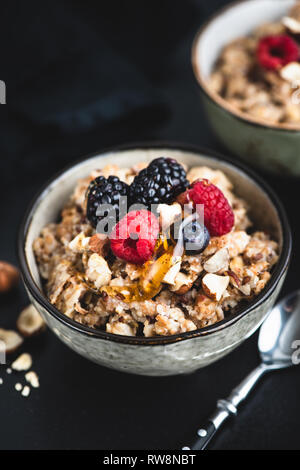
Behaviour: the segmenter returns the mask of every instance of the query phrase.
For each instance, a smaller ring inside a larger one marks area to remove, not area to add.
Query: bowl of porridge
[[[155,143],[112,149],[82,160],[63,171],[46,185],[35,198],[27,212],[19,236],[19,256],[25,285],[30,298],[52,331],[70,348],[96,363],[122,371],[147,375],[172,375],[192,372],[217,360],[235,348],[258,328],[274,303],[286,275],[291,251],[290,229],[282,206],[272,191],[248,169],[214,153],[185,146]]]
[[[213,129],[224,145],[236,155],[248,161],[252,164],[277,173],[300,176],[300,95],[299,91],[300,79],[300,2],[293,0],[246,0],[231,4],[219,12],[205,24],[195,37],[192,50],[192,65],[197,82],[200,87],[205,109]]]

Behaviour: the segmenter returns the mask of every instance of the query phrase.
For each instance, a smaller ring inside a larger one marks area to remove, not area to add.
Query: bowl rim
[[[242,122],[255,127],[283,132],[300,133],[300,127],[293,124],[283,123],[279,124],[269,123],[266,120],[255,118],[244,112],[240,111],[234,106],[229,103],[217,93],[210,89],[207,83],[207,80],[203,78],[200,65],[197,59],[196,50],[197,52],[197,46],[203,35],[207,29],[214,21],[227,12],[241,4],[256,2],[259,0],[236,0],[221,8],[215,13],[211,15],[207,21],[198,29],[192,43],[191,52],[191,62],[195,81],[204,95],[213,103],[233,117]],[[272,2],[277,0],[268,0]]]
[[[195,145],[183,143],[164,141],[156,141],[152,142],[139,142],[113,146],[88,155],[73,162],[64,168],[47,181],[32,199],[24,216],[19,229],[17,243],[17,252],[23,280],[25,286],[33,298],[49,313],[57,320],[73,330],[85,335],[120,343],[149,346],[164,345],[193,338],[206,336],[230,326],[264,303],[273,292],[283,274],[287,270],[290,260],[292,245],[292,238],[289,223],[284,209],[280,201],[268,184],[245,165],[215,151],[206,149]],[[83,325],[69,318],[58,310],[41,291],[31,275],[25,251],[25,247],[27,236],[36,207],[47,194],[48,189],[60,176],[69,171],[74,167],[79,166],[85,161],[97,157],[102,157],[109,153],[135,150],[138,149],[160,149],[177,150],[211,157],[216,161],[221,161],[228,164],[241,171],[265,192],[273,204],[278,215],[281,226],[283,240],[281,253],[279,259],[274,268],[271,278],[266,287],[253,301],[237,310],[231,317],[225,318],[221,321],[209,326],[192,331],[168,336],[144,337],[133,337],[113,334]]]

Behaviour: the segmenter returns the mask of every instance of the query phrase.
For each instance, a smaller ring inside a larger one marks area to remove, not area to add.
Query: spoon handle
[[[264,373],[268,371],[268,367],[262,363],[254,370],[236,387],[232,391],[227,399],[218,400],[216,410],[212,416],[208,420],[205,425],[198,429],[195,440],[191,445],[182,447],[182,450],[204,450],[207,446],[209,442],[217,431],[227,419],[229,416],[237,414],[237,408],[240,403],[245,400],[250,392]]]

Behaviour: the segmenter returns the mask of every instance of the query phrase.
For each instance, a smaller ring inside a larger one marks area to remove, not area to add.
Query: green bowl
[[[219,12],[204,25],[195,37],[192,49],[192,65],[197,82],[200,87],[204,105],[208,118],[215,133],[223,144],[234,154],[252,164],[273,172],[290,175],[300,175],[300,128],[291,124],[270,124],[265,121],[261,121],[241,112],[211,90],[207,84],[208,78],[223,47],[236,38],[247,35],[260,24],[277,20],[286,15],[297,0],[244,0],[244,1],[232,3]]]

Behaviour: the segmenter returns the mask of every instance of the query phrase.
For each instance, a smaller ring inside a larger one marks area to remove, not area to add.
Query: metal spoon
[[[260,365],[252,372],[233,390],[227,399],[218,400],[216,410],[207,421],[205,425],[198,429],[196,438],[194,442],[191,446],[184,446],[181,450],[201,450],[205,449],[208,443],[227,418],[232,415],[236,415],[238,406],[245,400],[258,381],[265,373],[289,367],[300,363],[300,290],[289,295],[274,307],[262,325],[260,330],[258,342],[258,347],[262,361]]]

